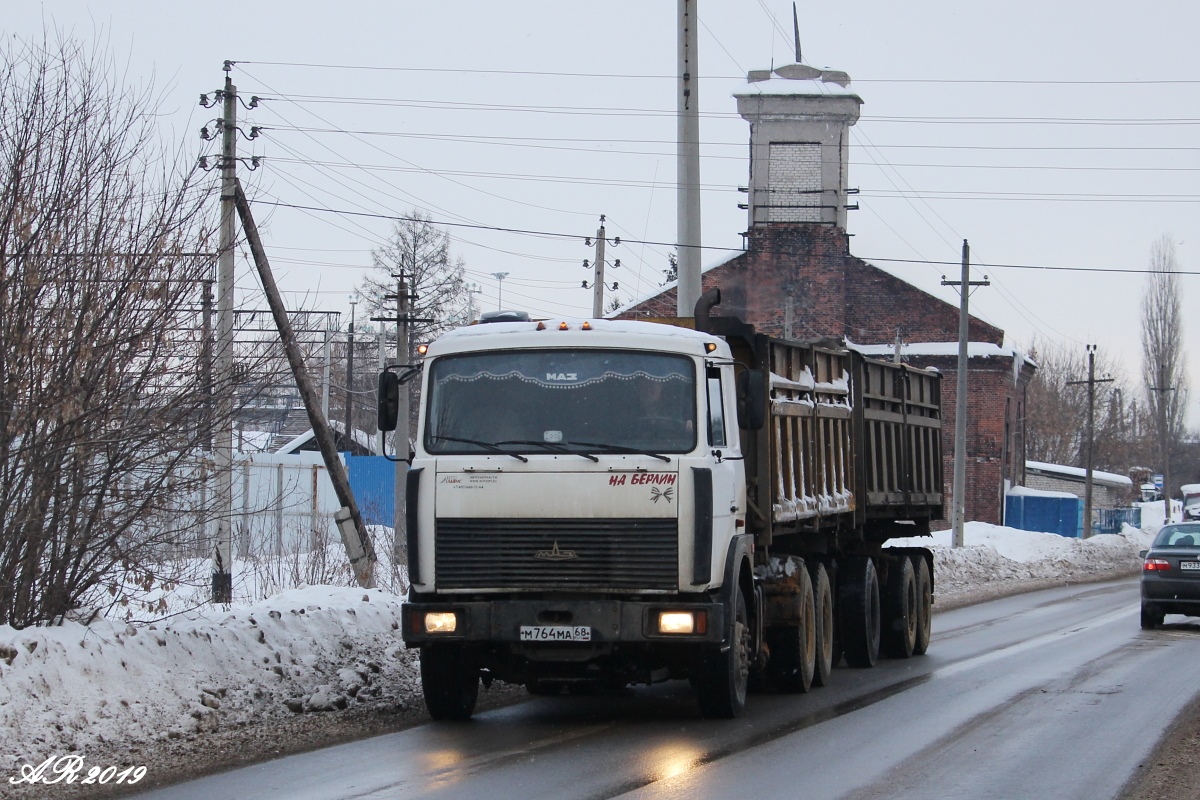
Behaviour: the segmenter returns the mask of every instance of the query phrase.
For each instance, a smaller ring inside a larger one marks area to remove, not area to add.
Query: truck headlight
[[[424,628],[426,633],[455,633],[457,626],[457,616],[455,612],[427,612],[424,616]]]
[[[663,611],[659,613],[658,626],[658,632],[664,634],[683,634],[704,633],[706,629],[706,613],[689,611]]]

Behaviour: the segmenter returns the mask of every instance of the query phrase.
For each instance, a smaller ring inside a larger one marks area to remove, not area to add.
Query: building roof
[[[1051,475],[1070,480],[1083,480],[1086,476],[1086,470],[1082,468],[1034,461],[1026,461],[1026,470]],[[1133,487],[1133,481],[1127,476],[1097,470],[1093,470],[1093,482],[1112,486]]]

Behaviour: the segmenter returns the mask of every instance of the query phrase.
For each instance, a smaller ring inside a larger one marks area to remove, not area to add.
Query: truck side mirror
[[[379,373],[378,382],[378,403],[377,407],[378,421],[378,429],[385,432],[394,431],[397,426],[399,407],[400,378],[395,372],[388,370]]]
[[[760,430],[766,423],[766,413],[767,391],[764,371],[759,370],[745,370],[738,375],[738,385],[737,390],[739,426],[743,429],[750,430]]]

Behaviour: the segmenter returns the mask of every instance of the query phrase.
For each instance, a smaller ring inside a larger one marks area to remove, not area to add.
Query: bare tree
[[[67,40],[49,41],[49,35],[40,42],[0,44],[0,388],[0,622],[19,627],[55,620],[73,609],[127,601],[126,587],[152,581],[149,564],[173,554],[182,537],[197,535],[180,524],[180,499],[198,479],[196,453],[206,434],[210,385],[199,379],[202,347],[197,309],[201,283],[210,270],[202,210],[210,189],[193,181],[192,169],[177,170],[155,139],[156,96],[150,91],[119,85],[104,55]]]
[[[1146,400],[1156,427],[1160,465],[1166,481],[1170,480],[1170,453],[1184,437],[1185,413],[1189,393],[1185,363],[1182,347],[1182,311],[1177,259],[1174,243],[1169,236],[1164,235],[1152,244],[1147,284],[1142,301],[1142,376],[1147,395]],[[1166,491],[1171,492],[1171,486],[1166,484]]]
[[[372,260],[376,273],[366,277],[359,290],[379,312],[390,305],[394,310],[394,301],[384,299],[397,293],[397,275],[404,274],[410,293],[415,296],[410,303],[410,315],[416,319],[410,329],[410,341],[414,344],[431,340],[452,327],[465,323],[468,295],[464,277],[465,265],[461,258],[453,258],[450,249],[451,239],[446,232],[436,227],[428,214],[414,209],[409,218],[396,221],[386,244],[372,251]]]

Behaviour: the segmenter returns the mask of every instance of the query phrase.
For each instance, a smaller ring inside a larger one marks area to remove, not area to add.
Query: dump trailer
[[[704,717],[735,717],[744,709],[748,688],[798,693],[826,683],[835,664],[870,668],[881,654],[904,659],[927,651],[934,586],[932,553],[921,547],[883,547],[889,538],[929,536],[931,522],[943,518],[940,380],[938,372],[866,358],[837,340],[802,342],[769,338],[738,319],[711,314],[720,294],[714,289],[700,298],[694,321],[526,320],[471,325],[448,333],[429,346],[422,364],[391,367],[380,375],[380,428],[394,429],[399,385],[418,374],[422,383],[418,434],[407,478],[406,532],[410,593],[401,618],[406,646],[420,648],[425,703],[435,719],[465,719],[473,713],[480,684],[498,680],[522,684],[533,694],[560,694],[688,678]]]

